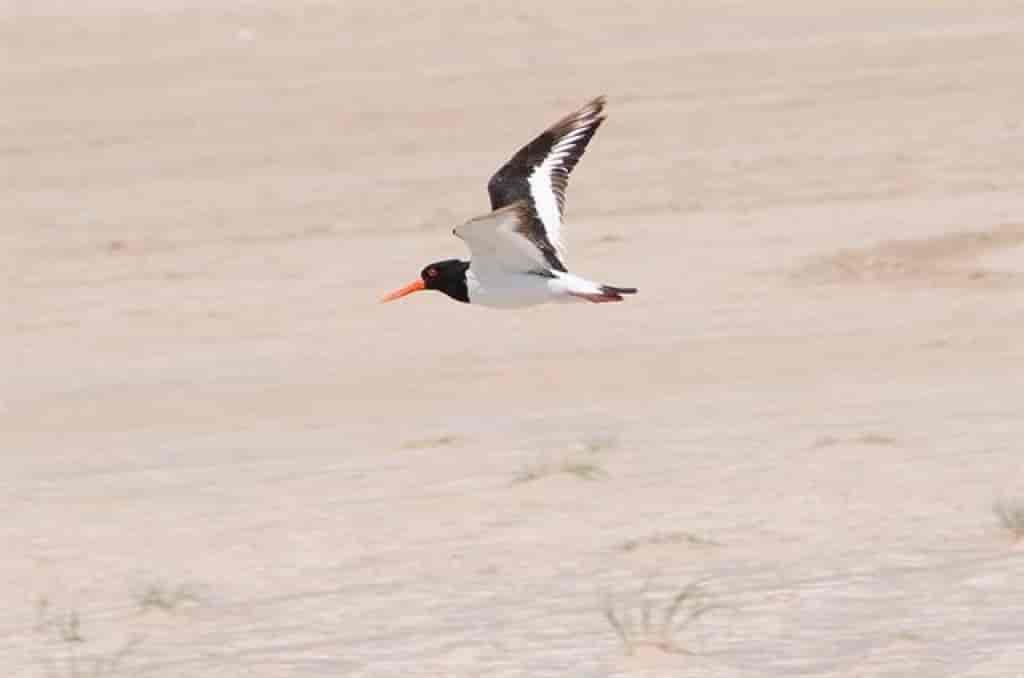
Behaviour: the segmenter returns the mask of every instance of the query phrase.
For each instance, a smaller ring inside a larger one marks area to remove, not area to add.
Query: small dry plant
[[[584,480],[595,480],[607,477],[607,473],[598,463],[589,460],[566,457],[556,462],[538,460],[524,467],[513,480],[513,484],[520,484],[534,481],[546,477],[561,474],[571,475]]]
[[[811,445],[810,449],[814,450],[842,444],[858,444],[876,446],[894,446],[900,443],[895,437],[887,435],[875,433],[860,434],[862,435],[846,438],[840,438],[835,436],[827,435],[818,437]]]
[[[460,444],[463,439],[459,436],[452,434],[445,434],[435,436],[407,441],[400,446],[405,450],[420,450],[438,447],[445,447]]]
[[[159,610],[171,614],[184,605],[199,603],[199,597],[188,585],[183,584],[173,587],[160,583],[154,583],[145,588],[139,595],[137,602],[140,611]]]
[[[569,475],[585,480],[596,480],[606,478],[608,474],[597,459],[599,455],[618,446],[618,439],[610,435],[596,435],[587,437],[572,445],[570,449],[558,455],[545,455],[524,466],[513,480],[513,484],[521,484],[560,474]]]
[[[38,633],[52,631],[63,643],[79,643],[85,640],[81,632],[81,620],[78,610],[74,608],[62,611],[53,611],[49,598],[41,595],[36,602],[36,621],[32,630]]]
[[[60,650],[40,660],[47,678],[110,678],[119,674],[126,659],[142,641],[142,636],[133,637],[115,649],[105,652],[83,650],[86,640],[81,631],[81,616],[76,608],[63,612],[53,612],[48,598],[44,596],[37,599],[35,632],[50,635],[52,640],[46,644],[52,648],[54,641]]]
[[[1008,531],[1013,537],[1017,541],[1024,539],[1024,501],[1003,499],[996,502],[993,506],[993,510],[1002,527]]]
[[[636,599],[625,605],[620,604],[610,596],[605,597],[603,613],[620,641],[625,655],[633,655],[640,648],[654,648],[667,653],[692,655],[696,654],[679,643],[678,636],[692,624],[706,614],[722,607],[708,602],[707,594],[700,588],[699,583],[694,582],[666,600],[659,601],[650,595],[646,586]]]
[[[723,546],[720,542],[702,537],[693,533],[682,531],[675,531],[671,532],[658,532],[646,537],[627,540],[619,545],[620,551],[631,552],[646,546],[657,546],[683,544],[701,547],[712,547]]]

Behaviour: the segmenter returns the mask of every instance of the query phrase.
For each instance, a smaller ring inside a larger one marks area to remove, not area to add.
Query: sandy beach
[[[0,545],[0,675],[17,677],[459,677],[769,676],[1010,678],[1024,675],[1024,546],[993,508],[1024,508],[1024,4],[1016,2],[655,2],[525,2],[509,7],[445,0],[411,8],[399,3],[0,0],[0,276]],[[468,255],[451,228],[488,210],[486,180],[518,147],[560,116],[604,93],[609,115],[571,178],[566,215],[569,268],[585,277],[641,290],[625,303],[498,311],[457,304],[436,293],[377,303],[431,261]]]

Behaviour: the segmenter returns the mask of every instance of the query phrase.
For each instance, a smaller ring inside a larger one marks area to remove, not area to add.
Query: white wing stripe
[[[565,254],[561,236],[561,214],[559,205],[552,186],[552,172],[564,170],[561,166],[561,161],[569,155],[572,149],[588,129],[582,126],[563,137],[552,149],[541,164],[531,173],[528,180],[538,216],[543,224],[549,241],[555,249],[560,258],[564,259]]]
[[[536,211],[545,229],[549,241],[562,259],[564,254],[560,236],[561,226],[561,218],[558,203],[551,182],[551,167],[547,159],[543,164],[537,167],[531,175],[528,180]]]

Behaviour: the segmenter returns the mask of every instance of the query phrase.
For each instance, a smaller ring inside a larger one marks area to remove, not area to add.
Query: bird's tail
[[[571,295],[595,303],[619,302],[624,300],[623,295],[629,295],[636,294],[638,290],[635,288],[626,288],[603,285],[598,285],[599,292],[595,293],[589,292],[570,292]]]
[[[595,300],[599,303],[604,302],[614,302],[623,301],[623,295],[632,295],[638,292],[637,288],[631,288],[617,287],[606,285],[600,285],[601,295],[599,299]]]
[[[636,294],[639,290],[636,288],[629,288],[617,287],[605,285],[601,285],[600,288],[603,294],[614,296],[629,295]]]

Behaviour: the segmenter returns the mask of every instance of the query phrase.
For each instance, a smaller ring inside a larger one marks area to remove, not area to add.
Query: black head
[[[382,301],[391,301],[423,289],[437,290],[460,302],[469,303],[466,279],[466,271],[469,266],[469,262],[453,259],[433,263],[423,268],[420,274],[420,278],[386,296]]]

